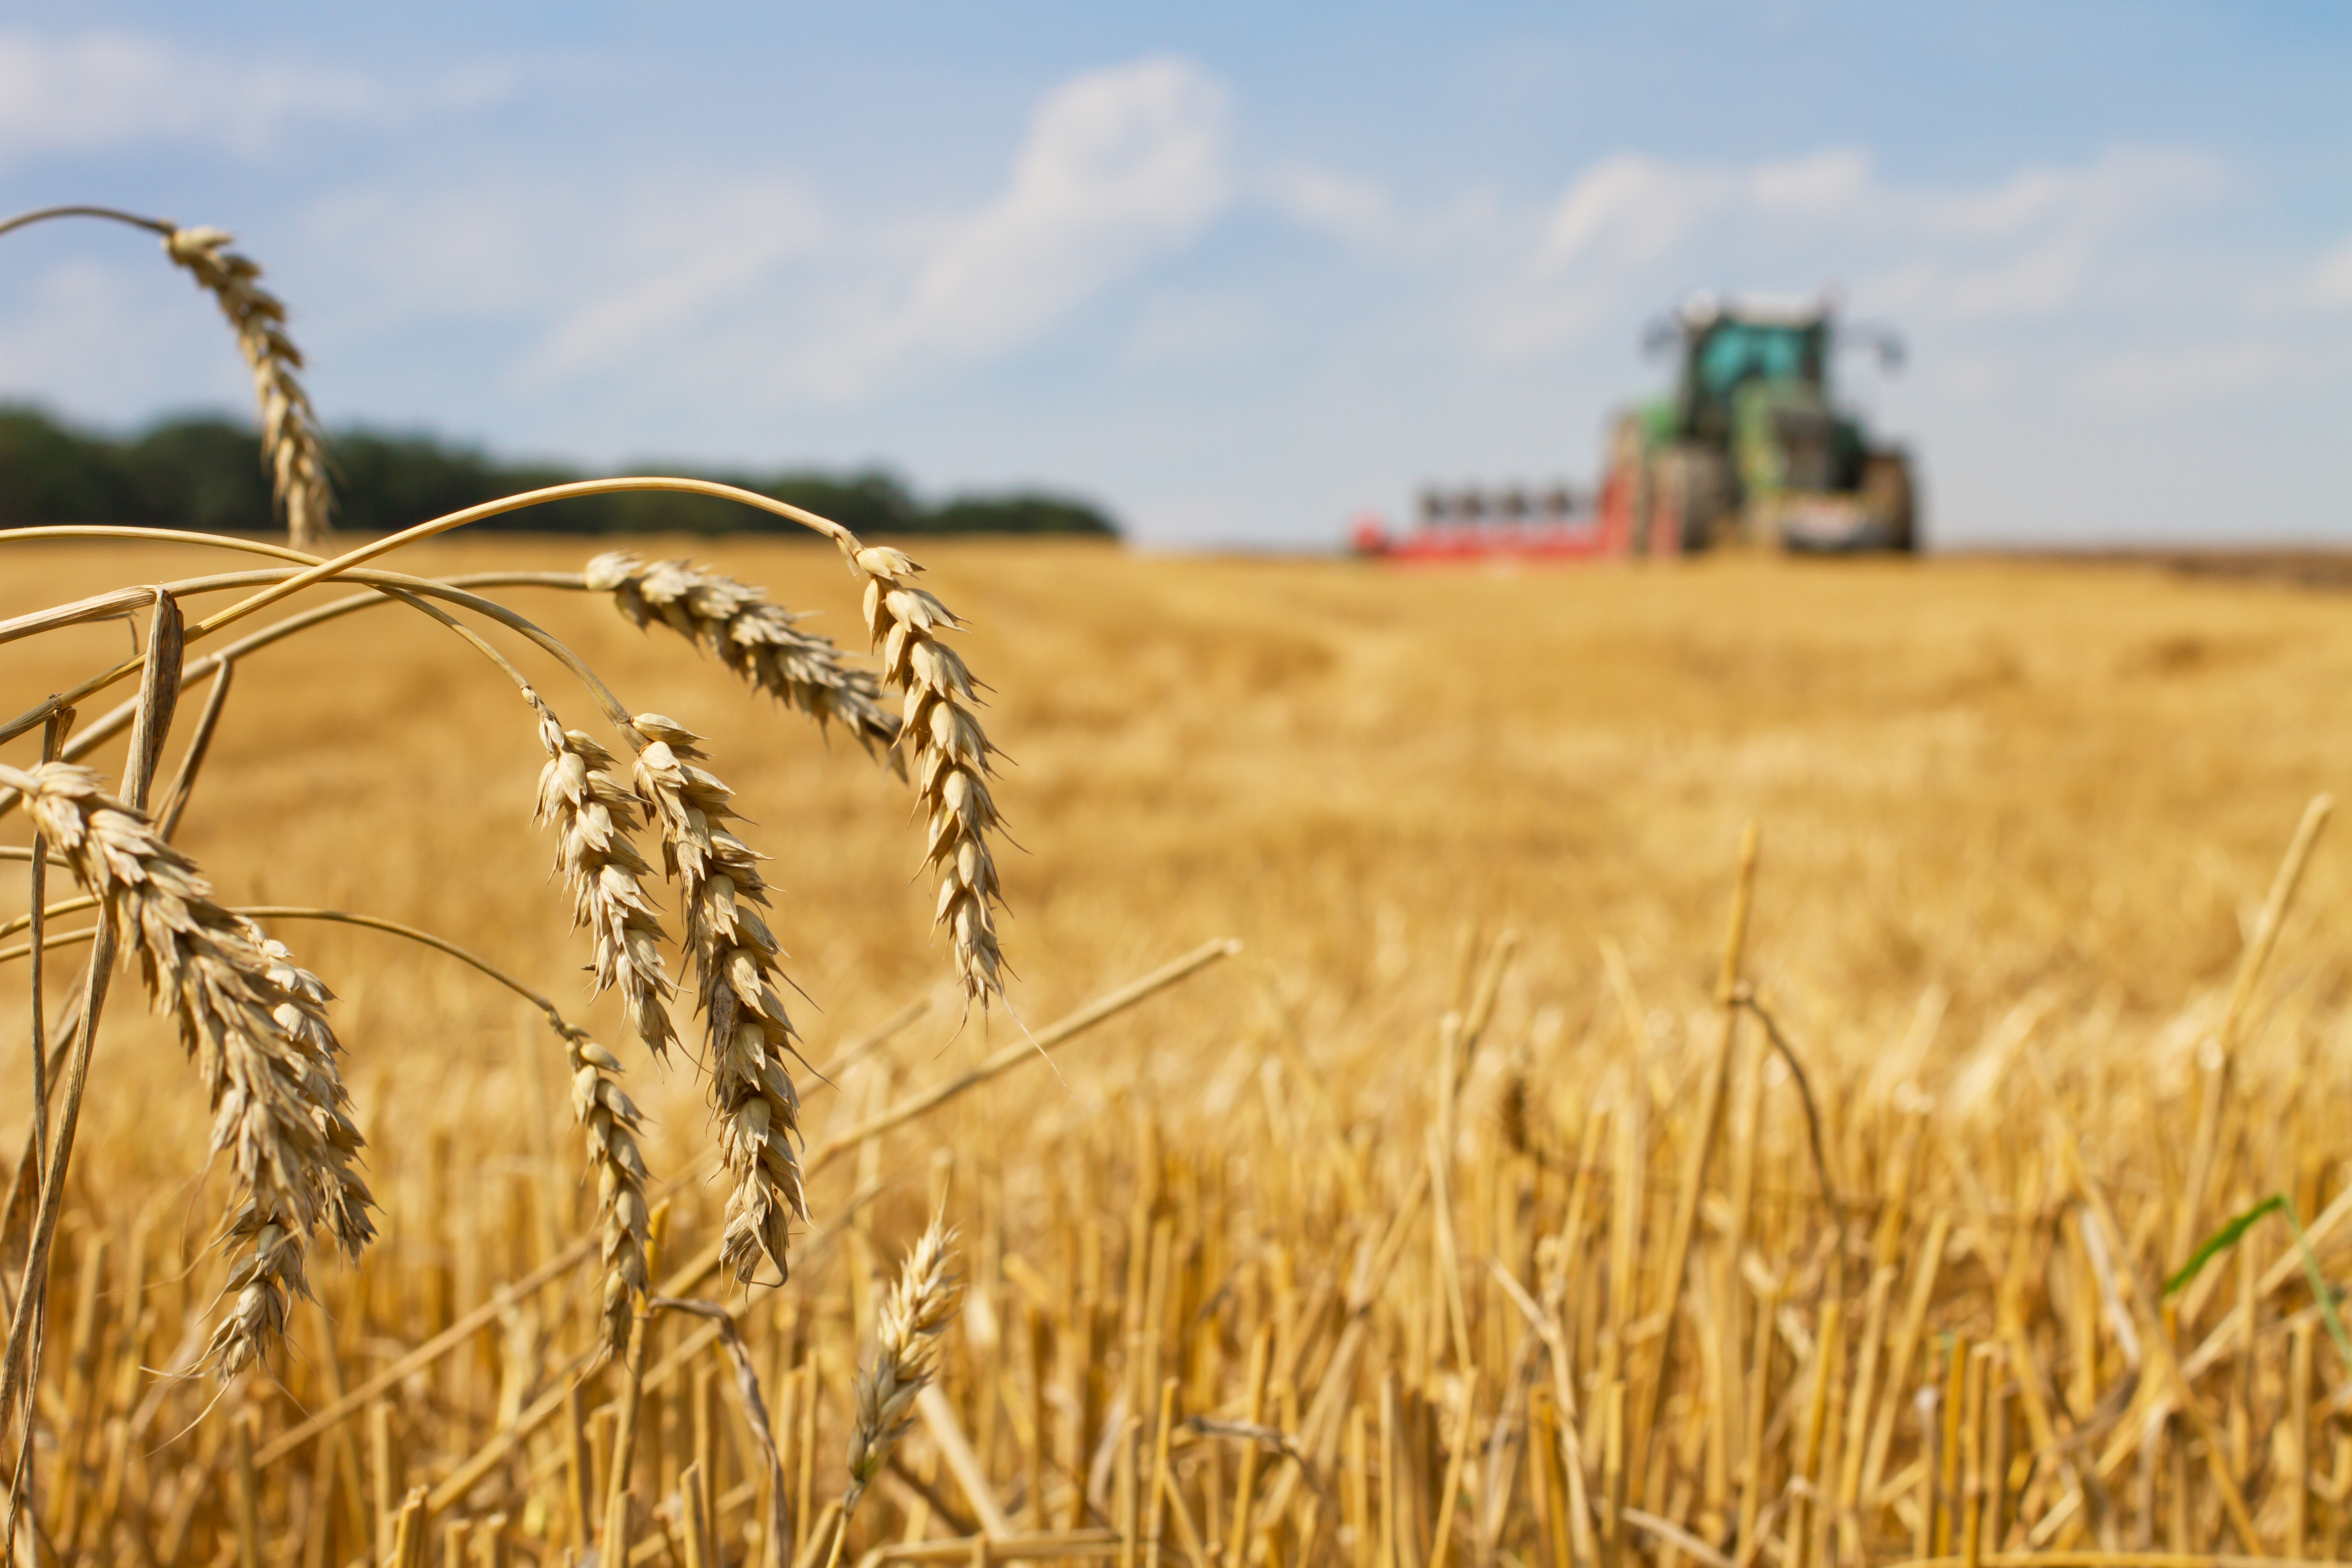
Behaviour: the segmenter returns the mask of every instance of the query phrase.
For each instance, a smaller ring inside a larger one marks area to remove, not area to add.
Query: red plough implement
[[[1370,511],[1359,517],[1351,531],[1351,546],[1357,555],[1410,564],[1463,563],[1502,561],[1552,562],[1620,558],[1632,552],[1631,497],[1616,493],[1628,487],[1614,482],[1605,487],[1596,505],[1582,505],[1563,487],[1533,500],[1516,489],[1491,500],[1475,489],[1455,494],[1423,493],[1418,526],[1402,535],[1391,534],[1382,518]]]

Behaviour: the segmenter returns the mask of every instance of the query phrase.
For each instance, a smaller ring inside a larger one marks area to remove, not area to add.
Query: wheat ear
[[[977,720],[974,680],[961,658],[938,635],[961,624],[934,595],[914,584],[920,568],[901,552],[886,546],[857,547],[845,539],[841,545],[853,569],[864,581],[863,612],[887,680],[906,695],[898,746],[911,757],[915,779],[928,814],[928,864],[941,876],[934,925],[948,928],[967,1003],[1002,995],[1002,962],[992,910],[1002,900],[989,836],[1001,822],[987,784],[993,750]]]
[[[537,715],[540,739],[549,758],[541,773],[536,819],[554,826],[559,843],[557,864],[573,895],[575,928],[584,926],[595,933],[594,990],[619,989],[634,1032],[659,1058],[677,1037],[666,1004],[676,986],[667,974],[658,946],[664,933],[640,882],[651,868],[629,836],[636,825],[635,796],[604,771],[615,762],[612,754],[581,731],[566,731],[544,700],[527,686],[522,692]]]
[[[210,1148],[227,1156],[247,1194],[226,1236],[242,1251],[230,1278],[237,1300],[212,1339],[208,1356],[226,1376],[257,1360],[282,1333],[290,1297],[309,1294],[303,1268],[306,1237],[321,1229],[352,1256],[373,1237],[370,1195],[352,1162],[362,1144],[335,1060],[340,1048],[323,1011],[331,993],[254,924],[215,902],[211,886],[191,861],[157,835],[146,816],[103,793],[98,774],[72,764],[48,763],[26,772],[0,766],[0,782],[21,792],[42,835],[59,850],[124,947],[135,948],[151,997],[175,1012],[184,1044],[200,1067],[214,1113]]]
[[[176,228],[163,240],[165,253],[213,296],[231,325],[253,377],[262,424],[262,447],[273,477],[275,494],[295,547],[309,550],[328,539],[332,501],[323,441],[313,407],[296,374],[305,362],[286,332],[286,311],[281,300],[259,285],[260,268],[247,257],[226,249],[233,237],[216,227]]]
[[[618,609],[639,628],[657,621],[714,653],[735,675],[827,726],[837,721],[869,751],[889,748],[899,731],[899,720],[882,704],[879,683],[871,672],[843,664],[841,650],[828,638],[799,631],[793,613],[766,598],[764,591],[678,558],[647,564],[633,552],[617,551],[598,554],[587,563],[584,578],[590,590],[611,594]]]
[[[950,1273],[951,1244],[957,1235],[937,1215],[904,1262],[901,1276],[877,1312],[874,1361],[856,1380],[855,1421],[847,1451],[848,1482],[842,1503],[845,1521],[911,1423],[916,1398],[938,1373],[938,1340],[961,1300],[961,1284]]]
[[[635,1314],[635,1299],[650,1289],[645,1253],[649,1216],[644,1191],[648,1176],[637,1142],[641,1116],[616,1080],[622,1064],[607,1050],[578,1029],[559,1024],[572,1073],[572,1101],[576,1121],[586,1135],[590,1165],[597,1184],[604,1281],[601,1304],[603,1342],[607,1354],[618,1356],[626,1351]]]
[[[769,901],[755,852],[720,824],[735,816],[728,786],[697,763],[705,759],[694,733],[660,714],[640,714],[631,721],[643,739],[633,776],[638,795],[661,830],[667,868],[679,888],[685,942],[696,966],[713,1103],[719,1118],[722,1148],[733,1183],[722,1239],[722,1263],[748,1284],[763,1255],[787,1278],[788,1219],[807,1216],[798,1152],[798,1102],[785,1062],[797,1052],[796,1037],[780,996],[779,945],[756,909]]]

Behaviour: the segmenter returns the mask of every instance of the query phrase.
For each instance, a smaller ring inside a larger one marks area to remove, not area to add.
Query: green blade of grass
[[[2352,1368],[2352,1337],[2337,1310],[2336,1296],[2320,1271],[2315,1249],[2311,1246],[2294,1205],[2284,1194],[2274,1194],[2227,1222],[2200,1245],[2178,1272],[2164,1282],[2163,1294],[2168,1298],[2189,1284],[2216,1255],[2237,1244],[2255,1223],[2273,1212],[2284,1213],[2293,1229],[2314,1300],[2347,1368]]]
[[[2213,1257],[2237,1243],[2254,1224],[2267,1214],[2290,1207],[2284,1194],[2273,1194],[2231,1219],[2205,1240],[2178,1271],[2164,1282],[2163,1294],[2168,1298],[2189,1283]]]

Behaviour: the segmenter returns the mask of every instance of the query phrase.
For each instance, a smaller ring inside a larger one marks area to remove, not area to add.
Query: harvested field
[[[2322,830],[2258,974],[2242,964],[2307,802],[2352,780],[2352,624],[2334,596],[2118,563],[1694,562],[1672,570],[1398,574],[1339,562],[1153,559],[1091,546],[955,544],[916,551],[955,610],[1003,765],[1007,1009],[962,1018],[907,784],[658,626],[640,633],[599,596],[502,590],[581,652],[623,698],[699,732],[761,851],[804,1049],[810,1214],[785,1287],[727,1292],[710,1265],[729,1196],[698,1070],[649,1061],[611,994],[592,1005],[550,834],[530,821],[543,754],[530,711],[471,650],[406,609],[375,609],[244,659],[177,843],[236,906],[324,906],[423,927],[537,987],[618,1055],[637,1105],[666,1295],[719,1302],[736,1331],[661,1310],[627,1359],[594,1364],[602,1283],[566,1050],[537,1010],[458,963],[377,931],[282,918],[263,922],[328,983],[382,1236],[355,1268],[319,1252],[286,1350],[225,1385],[193,1369],[222,1307],[224,1168],[203,1171],[210,1116],[173,1032],[120,983],[95,1060],[52,1277],[38,1441],[40,1562],[192,1568],[571,1563],[599,1542],[669,1568],[824,1561],[880,1300],[937,1204],[954,1226],[963,1302],[939,1340],[940,1380],[837,1545],[932,1559],[1685,1568],[2170,1551],[2336,1559],[2352,1517],[2352,1385],[2284,1215],[2263,1216],[2181,1290],[2162,1284],[2230,1216],[2284,1194],[2330,1279],[2352,1269],[2347,945],[2352,847]],[[115,586],[242,565],[194,548],[13,545],[0,617]],[[725,539],[665,543],[758,584],[862,651],[856,585],[826,547]],[[123,655],[132,634],[108,621],[9,645],[9,712]],[[582,568],[585,544],[509,536],[434,542],[394,563],[417,574]],[[1022,1036],[1221,937],[1243,945],[1035,1061]],[[24,961],[0,964],[0,1127],[12,1152],[30,1110]],[[855,1130],[1004,1051],[1003,1075],[870,1138]],[[535,648],[500,644],[575,724],[593,710]],[[1725,941],[1748,823],[1760,832],[1744,942]],[[738,1374],[755,1382],[781,1449],[781,1480],[748,1422]],[[66,996],[82,949],[51,956],[50,998]],[[0,920],[24,911],[22,864],[5,873]]]

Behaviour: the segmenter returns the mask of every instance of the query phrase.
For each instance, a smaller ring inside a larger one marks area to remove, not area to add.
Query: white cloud
[[[724,384],[792,400],[857,405],[949,367],[1016,353],[1110,289],[1193,241],[1231,202],[1223,88],[1190,61],[1163,57],[1085,73],[1062,83],[1038,102],[1000,193],[963,214],[895,216],[869,207],[833,216],[802,181],[778,174],[724,180],[704,174],[637,180],[604,203],[611,213],[595,244],[547,255],[546,237],[562,230],[560,196],[499,212],[497,193],[432,195],[431,205],[465,208],[426,226],[470,254],[460,292],[509,292],[572,279],[518,372],[519,384],[537,387],[574,373],[657,360],[678,384]],[[1187,357],[1149,321],[1132,346],[1138,363]],[[1240,328],[1228,316],[1221,335],[1229,345]]]
[[[250,406],[250,384],[218,313],[149,246],[132,246],[131,255],[90,255],[64,259],[19,280],[17,308],[0,320],[0,397],[55,401],[107,418],[126,418],[142,410],[208,402],[240,411]]]
[[[2312,291],[2315,298],[2326,306],[2352,307],[2352,237],[2348,237],[2319,262],[2312,275]]]
[[[1921,302],[1942,305],[1959,316],[1987,319],[2048,317],[2139,286],[2143,274],[2137,246],[2155,232],[2210,206],[2225,193],[2226,180],[2219,163],[2203,153],[2120,148],[2076,168],[2024,170],[1987,191],[1902,189],[1885,192],[1885,216],[1893,237],[1911,252],[1911,284]]]
[[[1740,167],[1672,163],[1629,153],[1604,157],[1573,181],[1551,211],[1539,251],[1540,266],[1556,270],[1591,265],[1640,266],[1661,260],[1726,220],[1815,223],[1836,220],[1856,210],[1872,191],[1872,166],[1868,154],[1854,149],[1834,149],[1800,158]]]
[[[344,73],[282,66],[252,66],[169,49],[154,39],[107,30],[58,40],[21,32],[0,32],[0,163],[44,153],[97,150],[153,141],[196,139],[250,152],[262,147],[285,122],[297,118],[347,118],[382,112],[383,96],[363,79]]]
[[[2092,308],[2117,291],[2147,292],[2151,267],[2142,242],[2216,202],[2228,185],[2220,164],[2200,153],[2121,148],[2076,166],[2027,168],[1982,187],[1905,184],[1882,178],[1866,151],[1835,147],[1791,159],[1742,164],[1676,163],[1625,153],[1601,159],[1573,179],[1545,217],[1527,275],[1500,291],[1487,341],[1506,355],[1546,352],[1633,308],[1663,309],[1680,289],[1722,285],[1804,289],[1851,284],[1871,308],[1980,322],[2042,321]]]
[[[1576,179],[1557,204],[1545,230],[1539,260],[1548,269],[1567,269],[1581,264],[1602,263],[1633,266],[1654,261],[1687,242],[1700,224],[1736,199],[1739,182],[1718,169],[1667,164],[1637,153],[1605,157]]]
[[[1874,165],[1870,154],[1859,149],[1841,148],[1757,166],[1744,177],[1745,194],[1759,212],[1805,218],[1830,218],[1849,212],[1869,198],[1874,184]]]
[[[654,338],[709,320],[719,309],[754,290],[784,262],[814,253],[825,237],[825,224],[812,197],[792,182],[763,181],[681,202],[675,188],[661,194],[671,221],[653,228],[676,242],[656,266],[593,297],[563,316],[529,358],[523,374],[536,380],[588,367],[620,364],[647,353]]]
[[[955,226],[923,265],[908,295],[870,346],[892,357],[971,357],[1005,351],[1031,340],[1118,281],[1196,237],[1229,201],[1223,88],[1193,63],[1163,56],[1081,75],[1055,89],[1036,109],[1008,187],[995,201]]]
[[[1391,243],[1397,237],[1401,220],[1388,192],[1373,182],[1309,165],[1290,165],[1268,171],[1256,182],[1260,195],[1272,208],[1293,222],[1357,247],[1380,247]]]

